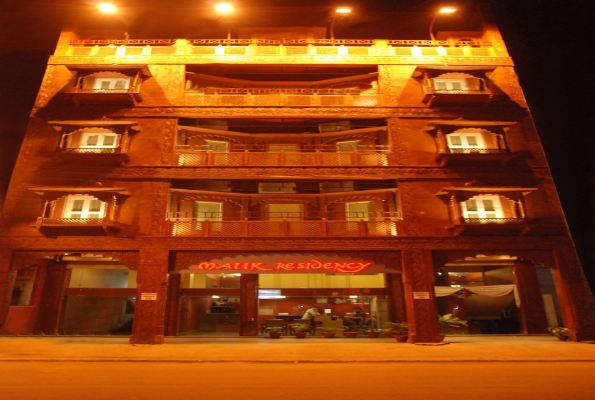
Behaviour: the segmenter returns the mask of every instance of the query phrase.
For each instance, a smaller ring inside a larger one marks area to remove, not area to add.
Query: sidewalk
[[[278,339],[269,339],[264,337],[196,338],[166,338],[166,343],[161,345],[129,345],[127,337],[0,337],[0,361],[79,361],[182,362],[255,362],[266,363],[389,362],[474,362],[497,361],[595,361],[595,345],[572,342],[562,342],[551,336],[448,336],[445,340],[451,344],[440,346],[428,346],[400,343],[388,338],[370,339],[366,338],[346,339],[342,338],[326,339],[315,337],[300,339],[285,337]]]

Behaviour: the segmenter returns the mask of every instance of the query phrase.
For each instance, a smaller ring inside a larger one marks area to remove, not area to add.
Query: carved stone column
[[[181,295],[181,274],[170,274],[168,281],[166,311],[166,315],[165,336],[177,336],[179,332],[180,303]]]
[[[158,249],[153,248],[141,250],[139,256],[139,264],[137,278],[137,287],[133,329],[130,339],[130,344],[162,344],[164,339],[165,317],[165,313],[167,294],[168,250],[164,249]]]
[[[62,311],[64,300],[64,290],[68,285],[71,271],[66,269],[66,263],[60,263],[49,260],[47,266],[44,285],[39,306],[38,316],[34,332],[37,334],[47,334],[51,335],[57,333],[58,325]]]
[[[258,336],[258,275],[254,274],[243,274],[240,279],[240,336]]]
[[[524,333],[531,334],[538,334],[547,333],[548,324],[545,309],[535,266],[529,262],[520,262],[515,264],[514,273],[519,296],[521,301],[520,308],[520,314],[522,329]]]
[[[15,275],[14,271],[11,271],[11,265],[12,251],[7,249],[0,251],[0,330],[3,325],[9,309],[14,283]]]
[[[407,320],[404,295],[402,274],[385,274],[386,280],[386,285],[388,309],[388,314],[390,321],[396,322],[397,321],[402,322]]]
[[[570,329],[570,338],[576,341],[591,340],[595,340],[595,318],[590,306],[593,304],[593,296],[589,288],[580,265],[579,260],[574,248],[568,247],[558,248],[554,250],[555,268],[551,269],[557,293],[564,326]]]
[[[442,337],[439,330],[438,315],[434,290],[434,271],[431,251],[414,248],[402,251],[404,288],[408,322],[409,324],[409,343],[438,343],[442,341]]]

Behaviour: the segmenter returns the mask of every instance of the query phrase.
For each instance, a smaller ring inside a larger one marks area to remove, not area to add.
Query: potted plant
[[[385,330],[389,336],[393,336],[397,342],[406,342],[408,339],[408,322],[388,322],[384,325],[390,327]]]
[[[570,331],[568,328],[562,327],[549,327],[548,329],[551,334],[555,336],[560,340],[563,341],[567,341]]]
[[[335,330],[337,329],[333,327],[322,327],[322,333],[325,339],[326,338],[333,338],[336,334]]]
[[[284,327],[279,327],[267,327],[266,330],[267,330],[270,337],[271,338],[277,339],[281,337]]]
[[[297,338],[304,338],[307,336],[307,332],[310,330],[310,326],[306,324],[300,323],[294,323],[290,325],[290,326],[293,331],[294,336]]]
[[[360,325],[352,325],[344,328],[343,333],[345,337],[350,338],[355,338],[360,333],[361,329],[359,326]]]
[[[440,328],[442,329],[445,328],[460,328],[464,326],[467,326],[467,321],[461,319],[457,317],[453,317],[453,315],[451,314],[447,314],[440,316],[441,315],[438,316]],[[444,334],[442,334],[444,340]]]

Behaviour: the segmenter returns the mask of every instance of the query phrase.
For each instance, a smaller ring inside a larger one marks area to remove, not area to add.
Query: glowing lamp
[[[216,11],[222,14],[227,14],[233,12],[233,7],[229,4],[225,3],[221,3],[216,6]]]
[[[351,9],[347,8],[339,8],[334,11],[337,13],[350,13],[351,11]]]
[[[439,10],[440,13],[445,14],[453,13],[457,11],[455,8],[443,8]]]
[[[99,5],[98,8],[101,12],[108,13],[113,13],[117,12],[117,8],[112,4],[108,3],[103,3]]]

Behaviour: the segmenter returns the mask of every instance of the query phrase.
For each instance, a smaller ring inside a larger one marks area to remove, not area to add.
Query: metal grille
[[[424,56],[437,56],[438,54],[438,49],[436,48],[421,48],[421,54]]]
[[[367,236],[397,236],[397,231],[396,222],[390,221],[366,221],[367,231]]]
[[[327,236],[359,236],[358,222],[354,221],[327,221]]]
[[[351,153],[321,153],[321,161],[322,165],[329,166],[347,166],[352,165],[351,157]]]
[[[72,55],[77,56],[82,56],[89,55],[91,54],[92,48],[90,47],[74,47],[73,50]]]
[[[323,106],[341,106],[346,105],[344,99],[345,101],[345,96],[321,96],[319,97],[320,101],[320,105]]]
[[[340,54],[338,52],[339,48],[337,47],[316,47],[316,54],[319,55],[336,55]]]
[[[287,165],[302,166],[315,165],[315,161],[312,153],[285,153],[286,166]]]
[[[242,230],[242,221],[210,221],[210,236],[215,237],[234,237],[241,236]]]
[[[155,55],[168,55],[175,54],[177,49],[173,46],[154,46],[150,48],[152,49],[150,54]]]
[[[369,55],[370,51],[370,47],[347,47],[347,53],[350,55]]]
[[[394,54],[397,55],[411,56],[412,54],[412,48],[398,47],[394,47],[393,50],[394,50]]]
[[[522,223],[525,221],[520,218],[465,218],[465,223],[468,224],[515,224]]]
[[[320,222],[314,221],[289,221],[288,223],[287,236],[321,236],[320,226]]]
[[[446,48],[446,54],[449,56],[463,56],[464,54],[463,49],[461,48]]]
[[[366,166],[388,166],[387,156],[384,154],[362,154],[358,154],[360,161],[359,165]]]
[[[254,54],[257,55],[262,55],[279,54],[280,47],[276,46],[257,46],[255,47],[254,48]]]
[[[218,97],[216,96],[208,96],[195,94],[191,94],[187,93],[185,97],[186,99],[186,105],[191,106],[216,106],[217,101]]]
[[[191,50],[191,54],[204,55],[214,55],[216,52],[216,47],[198,46],[192,46]]]
[[[470,48],[470,55],[475,56],[490,56],[491,54],[491,49],[485,48]]]
[[[308,47],[306,46],[289,46],[285,48],[286,50],[286,54],[289,55],[301,55],[308,54]]]
[[[115,47],[102,47],[98,49],[98,51],[97,55],[100,56],[108,56],[115,55],[117,50],[117,48]]]
[[[495,154],[506,153],[506,150],[502,149],[492,149],[472,148],[450,148],[449,151],[453,154]]]
[[[178,221],[172,223],[172,236],[198,237],[201,237],[205,235],[205,229],[204,222],[198,221]]]
[[[378,105],[378,97],[376,96],[355,96],[351,99],[353,99],[353,106],[366,107],[373,107]]]
[[[276,95],[272,94],[274,95],[257,95],[253,97],[254,99],[254,105],[257,106],[278,106],[281,104],[282,100],[281,95]]]
[[[144,48],[145,47],[126,47],[125,50],[125,54],[128,55],[142,55]]]
[[[249,236],[258,237],[277,237],[281,236],[281,222],[273,221],[251,221],[249,225]]]
[[[178,166],[200,166],[207,165],[207,153],[197,153],[193,154],[180,154],[178,158]]]
[[[246,47],[224,47],[224,54],[229,55],[245,55],[246,53]]]
[[[60,151],[64,153],[79,154],[115,154],[117,149],[113,148],[65,148],[60,150]]]
[[[43,218],[42,223],[43,226],[55,225],[64,226],[83,226],[102,225],[104,219],[100,218]]]
[[[245,106],[247,102],[247,97],[245,96],[221,96],[220,99],[220,105],[223,106]]]
[[[253,166],[275,166],[279,165],[279,153],[250,153],[250,159],[249,164]]]
[[[241,166],[244,164],[243,159],[244,153],[212,153],[213,161],[213,165],[218,166]]]
[[[285,105],[290,106],[310,106],[313,98],[312,96],[287,96],[286,99]]]

